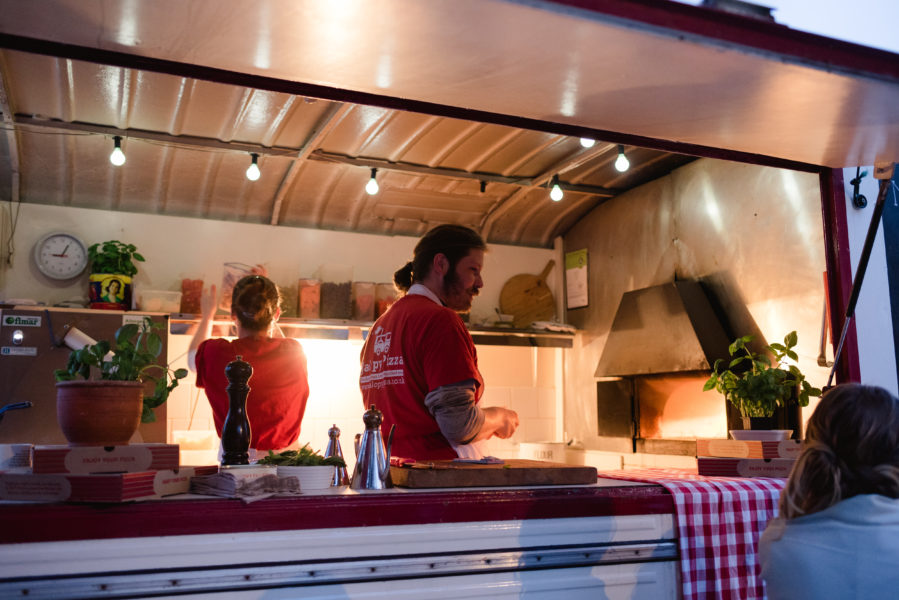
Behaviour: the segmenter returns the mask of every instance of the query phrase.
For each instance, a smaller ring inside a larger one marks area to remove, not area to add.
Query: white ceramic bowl
[[[790,435],[792,434],[792,430],[730,430],[730,434],[734,440],[753,441],[780,441],[789,439]]]
[[[298,478],[300,485],[300,491],[304,493],[310,491],[326,489],[330,487],[334,472],[334,466],[279,466],[277,468],[277,473],[280,478],[293,476]]]

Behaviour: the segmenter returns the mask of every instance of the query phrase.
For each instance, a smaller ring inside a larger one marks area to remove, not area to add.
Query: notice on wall
[[[566,285],[567,308],[572,309],[588,306],[588,297],[587,248],[579,250],[565,253]]]

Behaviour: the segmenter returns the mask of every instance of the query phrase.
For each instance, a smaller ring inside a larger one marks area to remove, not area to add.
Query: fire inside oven
[[[597,382],[598,433],[606,450],[690,455],[695,453],[695,439],[699,437],[727,438],[728,416],[721,396],[717,393],[701,391],[708,374],[687,373],[679,374],[651,375],[605,379]]]

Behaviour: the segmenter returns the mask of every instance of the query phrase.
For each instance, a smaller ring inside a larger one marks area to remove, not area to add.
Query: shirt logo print
[[[380,325],[375,331],[375,340],[373,350],[376,355],[385,353],[389,350],[392,336],[392,332],[383,333],[383,329]]]

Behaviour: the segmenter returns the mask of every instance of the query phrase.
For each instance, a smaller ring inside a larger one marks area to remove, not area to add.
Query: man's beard
[[[471,307],[471,297],[479,294],[477,288],[464,288],[454,267],[446,273],[443,279],[443,296],[447,307],[459,313],[465,313],[470,311]]]

